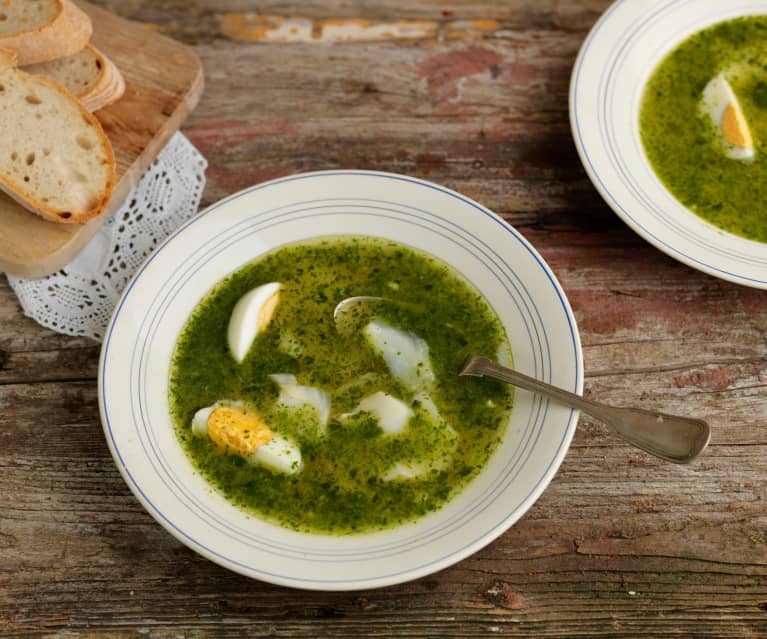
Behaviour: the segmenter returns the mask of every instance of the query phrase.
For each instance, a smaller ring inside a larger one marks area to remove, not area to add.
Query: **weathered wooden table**
[[[674,262],[634,235],[602,202],[580,166],[569,132],[567,101],[569,75],[578,47],[609,0],[502,0],[439,2],[435,0],[193,1],[103,0],[99,3],[195,46],[206,68],[207,91],[184,131],[211,161],[204,204],[265,179],[305,170],[358,167],[409,173],[458,189],[500,213],[536,245],[562,282],[579,319],[587,367],[586,393],[619,404],[644,404],[707,417],[714,428],[712,446],[697,464],[683,468],[655,461],[611,436],[603,425],[582,417],[572,448],[550,488],[522,520],[490,546],[452,568],[414,582],[382,590],[331,594],[294,591],[246,579],[208,562],[178,543],[145,513],[121,479],[105,445],[98,416],[95,378],[99,346],[43,330],[23,316],[4,278],[0,284],[0,636],[103,637],[462,637],[512,634],[522,637],[673,636],[766,637],[767,629],[767,294],[716,280]]]

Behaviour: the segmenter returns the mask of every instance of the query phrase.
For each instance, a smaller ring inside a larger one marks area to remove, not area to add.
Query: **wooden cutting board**
[[[123,202],[133,187],[169,139],[197,104],[203,89],[203,75],[200,60],[192,49],[158,33],[145,25],[127,20],[86,2],[77,0],[77,4],[90,15],[94,26],[93,43],[115,62],[126,80],[126,94],[116,103],[96,113],[113,145],[117,162],[118,181],[108,208],[102,215],[83,224],[58,224],[44,220],[26,211],[4,194],[0,194],[0,271],[27,277],[37,277],[57,271],[70,262]]]

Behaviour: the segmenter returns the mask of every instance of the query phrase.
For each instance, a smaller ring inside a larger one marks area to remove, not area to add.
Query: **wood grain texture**
[[[93,42],[115,62],[123,74],[126,82],[126,92],[118,102],[95,113],[114,148],[118,181],[107,209],[99,216],[83,224],[58,224],[29,213],[7,196],[0,196],[0,270],[22,276],[36,277],[53,272],[66,265],[93,236],[101,226],[122,203],[135,184],[196,104],[202,92],[203,82],[200,61],[192,50],[139,24],[128,21],[100,8],[83,1],[78,3],[90,16],[94,25]]]
[[[252,581],[221,569],[183,547],[154,522],[130,494],[109,456],[98,420],[95,383],[98,349],[87,341],[54,335],[24,318],[4,281],[0,286],[0,636],[104,638],[249,637],[711,637],[758,638],[767,636],[767,293],[718,281],[672,261],[627,229],[599,198],[582,170],[570,138],[566,99],[570,69],[583,36],[609,2],[538,0],[439,3],[426,0],[280,2],[107,0],[101,4],[193,44],[204,62],[208,89],[185,131],[211,162],[205,203],[267,178],[315,168],[362,167],[409,173],[451,186],[498,211],[536,245],[562,282],[579,321],[586,360],[586,394],[617,404],[650,406],[709,418],[714,430],[711,448],[691,467],[669,466],[628,447],[595,421],[582,417],[571,449],[552,485],[521,521],[492,544],[456,566],[414,582],[380,590],[340,593],[300,592]],[[470,40],[384,38],[378,41],[276,43],[226,32],[224,14],[310,17],[314,24],[330,19],[423,20],[445,25],[460,20],[496,20],[500,27]]]

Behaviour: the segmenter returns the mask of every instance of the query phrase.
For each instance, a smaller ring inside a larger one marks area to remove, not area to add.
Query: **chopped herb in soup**
[[[735,234],[767,243],[767,53],[767,16],[740,18],[720,23],[695,34],[672,51],[655,70],[645,89],[640,114],[640,133],[646,153],[657,175],[673,195],[690,210],[719,227]]]
[[[301,531],[344,534],[386,528],[410,521],[441,507],[479,473],[504,434],[512,404],[510,387],[492,380],[457,377],[457,370],[467,353],[510,358],[503,327],[483,298],[451,268],[427,255],[389,241],[355,237],[336,237],[283,247],[242,268],[215,287],[194,310],[177,343],[171,371],[170,400],[178,437],[200,473],[236,505],[282,525]],[[333,311],[340,301],[357,296],[381,297],[350,306],[336,324]]]

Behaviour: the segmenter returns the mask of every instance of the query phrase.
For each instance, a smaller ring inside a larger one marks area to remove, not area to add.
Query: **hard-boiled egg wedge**
[[[434,470],[427,462],[397,462],[381,477],[385,481],[398,481],[416,479]]]
[[[421,338],[409,332],[399,330],[379,321],[374,320],[366,325],[363,331],[373,349],[383,357],[392,375],[399,379],[408,389],[415,390],[433,383],[435,378],[430,362],[428,344]]]
[[[279,403],[289,407],[310,406],[315,409],[321,429],[325,428],[329,420],[331,401],[329,395],[320,389],[313,387],[299,385],[294,375],[290,374],[275,374],[268,376],[280,387]]]
[[[377,392],[361,401],[354,411],[340,415],[341,420],[362,412],[367,412],[374,416],[378,424],[385,434],[394,435],[402,432],[414,414],[412,410],[407,404],[384,392]]]
[[[754,156],[754,148],[753,139],[747,122],[734,92],[731,86],[724,76],[720,74],[713,78],[705,87],[700,105],[701,111],[710,118],[716,130],[720,133],[726,155],[730,158],[740,160],[751,160]]]
[[[501,366],[508,367],[512,367],[512,360],[510,348],[508,344],[504,342],[505,343],[500,344],[497,350],[496,356],[496,360]]]
[[[420,393],[414,397],[414,401],[429,415],[435,428],[439,430],[443,430],[445,435],[455,443],[457,441],[458,435],[454,428],[445,420],[439,412],[434,402],[429,396],[424,393]]]
[[[258,334],[264,331],[270,322],[279,300],[280,283],[270,283],[258,287],[245,294],[237,303],[234,308],[228,326],[227,337],[230,350],[235,360],[242,363]]]
[[[426,414],[437,436],[434,448],[424,457],[408,460],[402,460],[394,463],[382,477],[383,481],[402,481],[420,478],[430,473],[443,470],[449,466],[458,443],[458,434],[439,412],[433,400],[427,394],[420,393],[414,397],[413,404],[421,414]]]
[[[192,431],[199,436],[207,436],[222,452],[243,457],[250,463],[266,466],[276,471],[291,474],[299,472],[302,468],[302,460],[300,450],[288,440],[273,432],[255,409],[241,402],[223,401],[197,411],[192,420]]]

